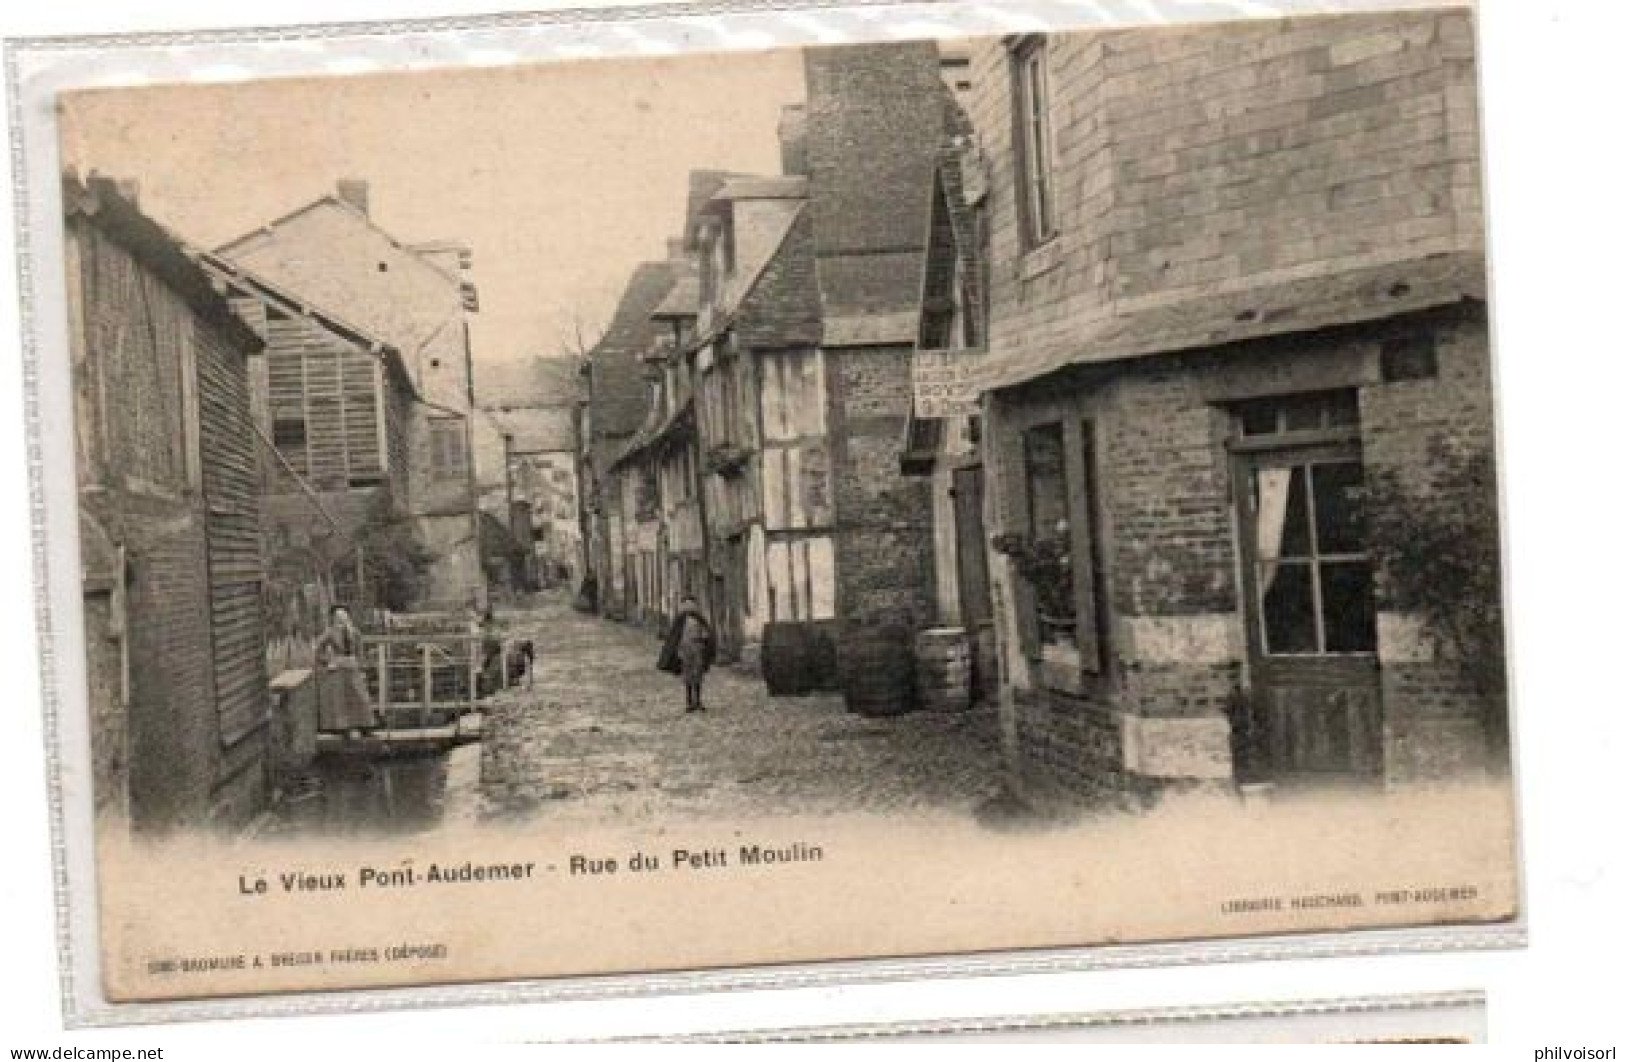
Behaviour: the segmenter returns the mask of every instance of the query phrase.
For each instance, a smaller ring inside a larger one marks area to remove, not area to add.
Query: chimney
[[[899,203],[927,204],[942,143],[946,99],[937,48],[931,41],[809,47],[803,51],[807,88],[805,153],[808,181],[808,213],[814,246],[819,257],[924,248],[923,210],[899,210]]]
[[[337,194],[340,199],[364,215],[369,215],[369,186],[367,180],[353,179],[339,179],[336,186]]]
[[[790,176],[807,174],[807,111],[803,104],[792,104],[782,107],[778,128],[781,156],[781,173]]]

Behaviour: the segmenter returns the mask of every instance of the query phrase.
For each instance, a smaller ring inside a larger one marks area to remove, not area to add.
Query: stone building
[[[368,185],[360,181],[340,181],[337,190],[219,248],[210,258],[301,305],[313,305],[370,341],[373,352],[392,351],[382,362],[347,361],[361,371],[339,378],[302,373],[291,383],[305,411],[289,418],[280,449],[320,448],[313,439],[300,435],[294,421],[304,419],[307,432],[316,406],[330,411],[339,400],[346,403],[345,417],[367,418],[363,390],[382,396],[400,391],[393,378],[367,378],[385,363],[399,366],[414,398],[409,416],[381,400],[372,421],[380,426],[396,419],[410,427],[374,447],[390,469],[380,473],[364,455],[356,473],[346,467],[345,477],[372,477],[371,487],[405,470],[416,470],[408,490],[397,492],[416,537],[430,557],[428,583],[416,607],[458,609],[484,602],[472,449],[473,381],[467,315],[478,308],[467,249],[450,243],[403,244],[379,227],[370,215]],[[273,361],[295,371],[296,358],[327,363],[329,338],[306,331],[304,335],[289,334],[285,358],[279,340],[272,343]],[[323,349],[308,356],[299,350],[307,340]],[[341,391],[356,400],[354,407],[336,397]],[[360,430],[348,436],[363,447]]]
[[[64,180],[70,351],[72,355],[95,800],[99,819],[149,833],[180,829],[240,827],[267,804],[270,789],[271,711],[263,657],[257,456],[250,411],[249,364],[262,345],[179,242],[106,179]]]
[[[1328,17],[1011,38],[977,45],[967,106],[978,134],[989,236],[988,353],[980,361],[994,614],[1001,636],[1004,731],[1013,774],[1028,792],[1146,797],[1173,786],[1255,781],[1394,782],[1451,776],[1481,767],[1505,709],[1497,692],[1467,681],[1469,668],[1395,573],[1375,531],[1399,518],[1429,520],[1473,503],[1493,514],[1493,485],[1450,472],[1456,458],[1493,452],[1472,23],[1466,11]]]

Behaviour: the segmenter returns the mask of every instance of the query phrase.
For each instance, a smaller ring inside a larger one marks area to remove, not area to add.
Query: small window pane
[[[1371,567],[1366,561],[1325,563],[1321,567],[1322,591],[1327,652],[1339,653],[1370,652],[1376,649],[1376,636]]]
[[[1283,431],[1318,431],[1325,426],[1324,411],[1325,407],[1318,395],[1282,402]]]
[[[1356,392],[1351,390],[1333,392],[1327,395],[1327,426],[1332,427],[1358,426],[1359,422],[1358,397]]]
[[[1314,608],[1311,565],[1307,563],[1297,562],[1266,563],[1259,564],[1259,580],[1262,593],[1266,651],[1272,654],[1295,654],[1314,653],[1318,650]]]
[[[1067,526],[1066,478],[1062,428],[1058,423],[1029,429],[1025,438],[1029,512],[1034,540],[1040,541],[1058,536]]]
[[[1254,473],[1254,495],[1256,514],[1258,556],[1264,559],[1311,557],[1307,479],[1306,466],[1296,466],[1291,468],[1261,469]]]
[[[1314,465],[1312,471],[1318,552],[1322,554],[1353,553],[1363,552],[1366,547],[1362,468],[1358,461]]]
[[[1241,407],[1239,412],[1242,434],[1247,435],[1265,435],[1275,433],[1278,429],[1278,407],[1271,403],[1250,403]]]

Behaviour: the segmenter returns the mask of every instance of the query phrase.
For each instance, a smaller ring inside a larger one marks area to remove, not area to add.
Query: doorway
[[[1364,474],[1354,391],[1254,402],[1241,411],[1233,447],[1240,522],[1244,611],[1253,696],[1246,723],[1255,772],[1275,782],[1378,779],[1382,772],[1382,718],[1377,657],[1373,569],[1364,509]]]

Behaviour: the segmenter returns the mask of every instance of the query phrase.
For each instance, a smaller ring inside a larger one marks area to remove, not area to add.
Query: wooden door
[[[722,570],[713,577],[713,603],[712,622],[718,638],[717,658],[724,663],[738,661],[743,638],[743,613],[745,597],[749,592],[746,542],[741,535],[724,541],[722,555]]]
[[[979,466],[954,470],[952,494],[954,504],[956,561],[962,622],[967,631],[973,633],[990,622],[992,613],[987,560],[987,540],[983,520],[983,469]]]
[[[1240,495],[1244,593],[1253,696],[1247,725],[1255,769],[1265,777],[1280,781],[1355,780],[1381,776],[1382,718],[1378,680],[1372,568],[1363,510],[1363,469],[1357,442],[1327,442],[1320,445],[1261,449],[1238,454],[1236,479]]]

